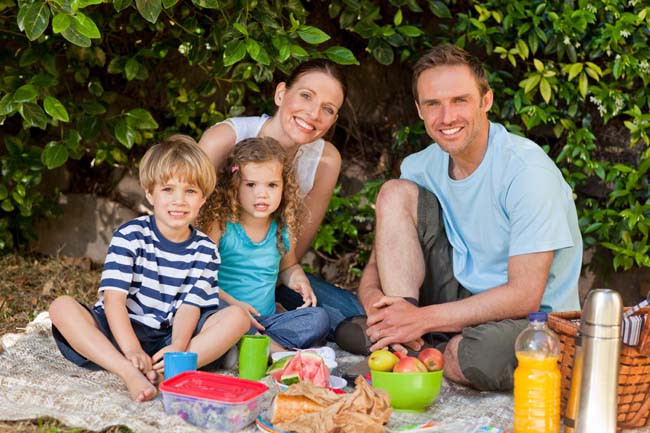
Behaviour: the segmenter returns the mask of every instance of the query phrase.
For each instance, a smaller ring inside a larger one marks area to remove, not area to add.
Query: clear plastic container
[[[263,383],[201,371],[191,371],[182,373],[162,382],[160,386],[165,413],[178,415],[189,423],[205,428],[231,432],[238,430],[253,422],[261,411],[261,396],[269,389]]]
[[[514,433],[560,433],[560,385],[561,375],[558,364],[560,349],[560,344],[557,335],[547,327],[547,314],[541,312],[529,313],[529,326],[519,334],[515,343],[515,352],[518,362],[518,366],[514,373]]]

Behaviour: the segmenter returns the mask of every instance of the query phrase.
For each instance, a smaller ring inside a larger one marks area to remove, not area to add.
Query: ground
[[[58,296],[68,294],[90,306],[97,300],[97,290],[102,268],[94,265],[87,259],[26,257],[15,255],[0,256],[0,335],[22,332],[24,328],[39,312],[47,310],[50,303]],[[29,421],[11,422],[0,421],[0,433],[85,433],[85,430],[66,427],[57,421],[49,418]],[[109,428],[106,433],[125,433],[130,431],[124,428]]]

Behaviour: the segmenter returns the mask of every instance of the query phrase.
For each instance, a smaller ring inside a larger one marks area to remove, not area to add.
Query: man
[[[425,342],[444,350],[444,375],[450,380],[484,390],[512,390],[515,365],[514,340],[527,323],[526,314],[535,311],[563,311],[579,309],[577,286],[581,267],[582,244],[572,192],[552,160],[532,141],[509,133],[502,125],[490,122],[487,115],[494,99],[484,69],[477,59],[458,47],[446,45],[434,48],[414,65],[413,90],[419,115],[434,143],[425,149],[406,158],[401,167],[401,179],[386,181],[379,194],[376,205],[376,237],[374,249],[361,281],[357,295],[367,314],[367,335],[373,351],[390,346],[398,350],[420,350]]]

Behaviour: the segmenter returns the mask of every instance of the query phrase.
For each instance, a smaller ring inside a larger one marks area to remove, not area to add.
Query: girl
[[[341,164],[341,157],[334,145],[322,138],[335,123],[346,95],[346,79],[336,65],[326,60],[312,60],[298,66],[286,81],[277,84],[274,100],[278,108],[274,116],[236,117],[214,125],[204,133],[199,143],[217,168],[223,167],[227,156],[235,147],[237,143],[247,138],[268,136],[276,139],[287,154],[289,160],[295,168],[301,196],[306,210],[299,232],[295,232],[296,242],[293,253],[299,261],[310,247],[323,219],[339,175]],[[353,293],[339,288],[310,275],[309,279],[322,307],[326,309],[330,322],[330,337],[340,321],[347,317],[364,314],[363,310]],[[294,309],[303,304],[301,297],[282,284],[277,290],[277,300],[288,309]]]
[[[295,252],[295,235],[298,229],[298,210],[297,187],[291,162],[277,141],[269,137],[244,139],[234,149],[219,174],[217,188],[201,212],[198,223],[218,245],[221,261],[218,277],[220,289],[220,299],[231,305],[239,305],[251,314],[252,332],[258,331],[272,337],[271,352],[296,348],[305,348],[323,342],[328,333],[329,321],[326,311],[316,306],[317,300],[308,279],[297,260]],[[298,293],[303,303],[299,309],[276,314],[275,297],[275,287],[278,279],[290,289]]]

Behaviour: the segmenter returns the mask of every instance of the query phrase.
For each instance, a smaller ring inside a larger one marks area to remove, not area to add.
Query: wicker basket
[[[641,427],[650,425],[650,318],[646,320],[637,346],[633,347],[623,344],[621,348],[618,391],[617,425],[619,429]],[[575,350],[575,340],[579,329],[580,311],[574,312],[551,313],[548,320],[549,326],[559,337],[561,344],[560,366],[561,374],[562,414],[564,414],[569,395]],[[644,308],[634,313],[634,315],[648,314],[650,308]]]

